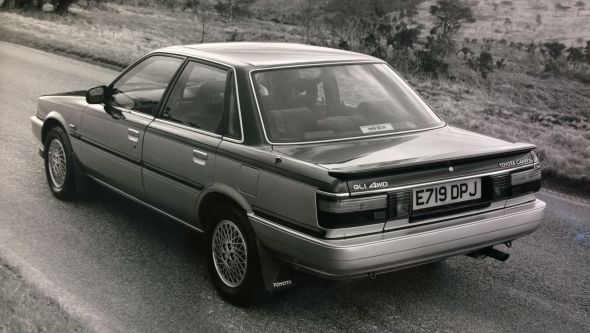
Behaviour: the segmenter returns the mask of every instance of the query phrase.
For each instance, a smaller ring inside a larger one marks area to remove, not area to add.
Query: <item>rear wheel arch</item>
[[[265,288],[256,236],[243,207],[230,195],[213,190],[202,199],[199,211],[201,222],[204,226],[205,240],[205,247],[207,266],[212,282],[218,292],[226,300],[237,305],[244,305],[264,299],[271,295]]]
[[[196,224],[203,229],[205,229],[208,220],[215,208],[223,204],[230,204],[241,210],[246,214],[252,211],[252,208],[248,201],[234,189],[226,185],[220,184],[216,184],[205,189],[201,195],[200,195],[196,205]]]

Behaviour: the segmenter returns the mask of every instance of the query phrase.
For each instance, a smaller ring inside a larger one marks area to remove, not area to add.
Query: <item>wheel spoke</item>
[[[214,265],[219,276],[224,283],[231,287],[236,287],[241,284],[245,277],[247,269],[247,248],[245,239],[237,225],[233,221],[223,220],[218,224],[213,233],[212,242],[212,246]]]
[[[65,157],[65,151],[63,146],[61,142],[57,139],[53,139],[49,145],[47,158],[48,160],[48,166],[50,177],[52,182],[55,187],[60,188],[65,184],[67,168],[67,161]]]

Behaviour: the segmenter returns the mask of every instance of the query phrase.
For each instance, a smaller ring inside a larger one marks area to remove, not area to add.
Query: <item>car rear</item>
[[[529,234],[538,228],[544,217],[545,203],[535,198],[535,193],[540,189],[540,167],[533,152],[519,153],[501,156],[481,157],[475,160],[453,163],[457,171],[449,172],[449,166],[424,165],[403,171],[387,172],[377,177],[366,177],[355,178],[354,174],[336,173],[338,177],[350,177],[347,182],[351,191],[345,195],[317,191],[317,222],[326,232],[320,237],[297,231],[251,214],[258,237],[280,257],[298,268],[327,278],[338,279],[372,275],[422,264],[461,254],[484,253],[496,245],[509,242]],[[446,190],[456,199],[445,202],[434,202],[432,193],[430,200],[419,194],[428,193],[429,188],[440,193]],[[464,171],[470,166],[475,170],[480,163],[491,165],[503,165],[507,167],[500,170],[469,173]],[[433,176],[443,170],[447,171],[445,177]],[[425,181],[425,174],[431,174],[431,180]]]
[[[279,201],[264,215],[252,212],[249,217],[261,242],[279,257],[296,267],[328,278],[346,278],[371,275],[421,264],[460,254],[485,254],[502,258],[492,247],[498,244],[507,243],[534,231],[543,220],[545,204],[534,197],[541,185],[541,172],[534,145],[508,142],[446,125],[415,92],[387,65],[380,63],[356,63],[303,66],[252,70],[250,79],[266,140],[279,158],[300,161],[303,168],[307,165],[322,168],[330,179],[329,186],[315,190],[315,207],[306,207],[314,212],[315,219],[280,221],[273,217],[286,215],[281,210],[292,212],[286,204]],[[261,187],[261,192],[277,190]],[[295,218],[303,214],[290,214]],[[301,202],[309,202],[306,196]]]

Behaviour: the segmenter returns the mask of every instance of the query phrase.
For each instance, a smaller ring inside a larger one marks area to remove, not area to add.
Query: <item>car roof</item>
[[[297,65],[319,63],[364,62],[368,61],[375,62],[383,62],[380,59],[370,56],[358,53],[337,49],[292,43],[258,42],[227,42],[225,43],[211,43],[173,46],[153,51],[156,52],[163,52],[195,57],[237,67],[248,67],[259,68],[289,65]]]

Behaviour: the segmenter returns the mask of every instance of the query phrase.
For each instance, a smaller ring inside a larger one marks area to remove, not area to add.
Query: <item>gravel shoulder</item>
[[[74,319],[54,300],[43,295],[42,292],[27,282],[18,270],[4,261],[0,255],[0,332],[89,332],[78,321]]]

